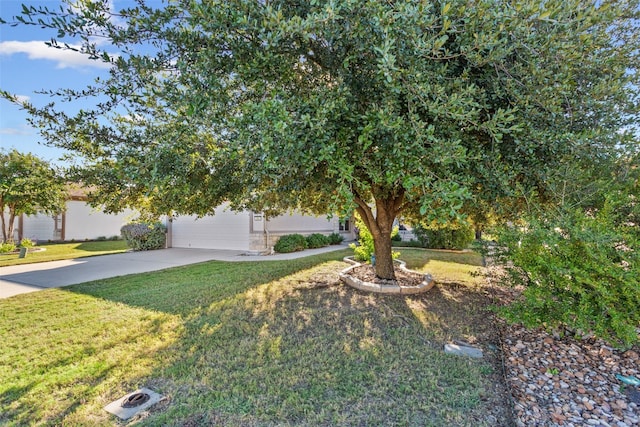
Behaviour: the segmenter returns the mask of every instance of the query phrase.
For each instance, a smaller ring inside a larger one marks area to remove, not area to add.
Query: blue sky
[[[53,90],[61,88],[81,88],[92,82],[97,76],[104,77],[109,73],[104,64],[99,61],[88,60],[85,56],[74,52],[50,48],[44,42],[56,37],[55,30],[43,30],[36,26],[18,26],[0,25],[0,88],[28,100],[36,106],[44,106],[52,100],[48,96],[34,93],[41,90]],[[64,153],[61,149],[47,147],[36,129],[29,126],[26,113],[10,102],[0,99],[0,148],[5,150],[14,148],[21,152],[31,152],[44,159],[57,163],[57,159]],[[23,4],[37,6],[45,5],[50,9],[57,9],[61,3],[59,0],[37,1],[19,0],[0,0],[0,16],[7,22],[13,21],[12,17],[19,14]],[[119,9],[131,1],[123,0],[110,0],[114,8]]]

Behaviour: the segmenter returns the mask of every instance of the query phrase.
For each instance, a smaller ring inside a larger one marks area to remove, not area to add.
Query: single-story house
[[[179,216],[167,222],[168,247],[187,248],[229,249],[253,252],[270,251],[281,235],[296,233],[306,235],[317,233],[328,235],[334,233],[340,233],[346,241],[355,239],[352,219],[341,220],[335,217],[305,215],[295,212],[267,219],[262,213],[248,211],[236,212],[228,210],[225,205],[216,208],[216,215],[199,218],[192,216]]]

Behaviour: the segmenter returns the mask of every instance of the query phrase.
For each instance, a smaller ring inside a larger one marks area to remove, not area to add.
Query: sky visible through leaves
[[[81,89],[94,81],[96,77],[105,78],[108,74],[108,66],[100,61],[90,60],[80,53],[50,48],[44,43],[57,36],[53,30],[43,30],[38,26],[13,25],[0,25],[0,88],[20,97],[38,106],[43,106],[52,101],[49,95],[39,94],[38,91],[65,88]],[[46,160],[56,162],[65,152],[59,149],[45,146],[37,130],[30,126],[27,120],[28,115],[17,106],[0,98],[0,149],[5,150],[15,149],[24,153],[30,152]],[[1,0],[0,5],[0,17],[8,23],[13,22],[13,17],[21,13],[23,5],[36,7],[45,6],[52,10],[58,10],[62,2],[58,0],[37,1],[21,0]],[[111,0],[112,10],[119,10],[131,4],[131,0]],[[74,101],[73,109],[82,108],[82,101]],[[151,0],[161,5],[161,0]]]

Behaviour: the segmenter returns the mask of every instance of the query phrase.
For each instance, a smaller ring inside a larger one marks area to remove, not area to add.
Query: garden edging
[[[349,274],[354,269],[364,264],[355,261],[351,255],[342,259],[352,265],[341,271],[339,275],[341,280],[346,284],[354,288],[365,291],[377,293],[392,294],[399,294],[403,295],[423,293],[429,290],[434,286],[435,282],[430,274],[425,274],[424,279],[420,285],[414,286],[386,285],[379,284],[363,281]],[[407,272],[415,274],[422,274],[406,268],[406,263],[399,260],[394,260],[399,264],[399,268]]]

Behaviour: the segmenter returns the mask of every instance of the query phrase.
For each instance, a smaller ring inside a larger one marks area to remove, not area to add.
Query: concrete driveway
[[[241,261],[266,261],[298,258],[336,250],[345,249],[344,244],[323,248],[303,251],[290,254],[280,254],[265,256],[247,256],[241,251],[172,248],[160,250],[137,252],[132,252],[74,259],[4,267],[0,267],[0,298],[6,298],[14,295],[36,291],[48,288],[54,288],[101,279],[160,270],[180,266],[215,260],[236,262]]]

